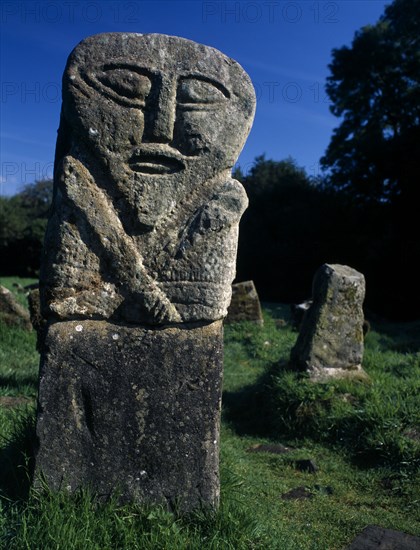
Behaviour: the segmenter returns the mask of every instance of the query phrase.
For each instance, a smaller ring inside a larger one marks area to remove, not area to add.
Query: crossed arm
[[[109,296],[107,305],[100,316],[111,316],[121,303],[123,308],[131,307],[130,320],[156,324],[179,323],[182,319],[174,304],[168,298],[157,282],[148,272],[135,242],[125,231],[121,221],[105,192],[98,186],[90,173],[82,163],[71,156],[66,156],[62,162],[59,190],[64,197],[66,202],[75,213],[79,232],[86,233],[90,242],[95,242],[95,252],[106,262],[111,280],[116,281],[118,295]],[[176,258],[181,257],[201,239],[238,223],[241,215],[247,204],[247,198],[241,185],[234,180],[229,180],[222,185],[207,202],[199,207],[187,222],[178,244]],[[77,314],[89,309],[93,318],[95,313],[98,285],[93,285],[92,290],[76,288],[70,296],[60,296],[60,292],[56,292],[50,307],[59,317],[66,318],[67,312],[71,310]]]

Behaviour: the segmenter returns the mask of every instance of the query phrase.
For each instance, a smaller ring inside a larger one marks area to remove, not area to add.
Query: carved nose
[[[162,143],[166,143],[171,141],[173,136],[173,121],[169,115],[161,113],[157,113],[152,126],[150,134],[150,139],[155,142]]]
[[[175,91],[172,86],[162,86],[158,95],[157,101],[151,110],[150,115],[145,125],[145,135],[142,141],[147,141],[157,143],[169,143],[173,138],[175,115],[175,102],[176,100]]]

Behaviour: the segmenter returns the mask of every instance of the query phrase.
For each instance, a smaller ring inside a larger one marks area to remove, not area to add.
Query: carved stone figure
[[[204,505],[217,505],[219,496],[218,461],[223,343],[222,321],[230,301],[236,258],[238,222],[248,202],[242,186],[231,177],[231,171],[250,129],[255,111],[255,96],[251,81],[239,64],[214,49],[180,38],[162,35],[107,33],[86,38],[71,53],[63,78],[63,104],[56,151],[54,201],[46,236],[40,282],[41,310],[46,323],[41,340],[40,384],[37,429],[39,441],[35,471],[36,480],[42,475],[51,487],[72,491],[87,485],[104,497],[117,489],[122,499],[161,503],[187,510]]]
[[[235,272],[238,222],[248,203],[243,187],[230,177],[230,171],[244,143],[253,119],[255,104],[254,91],[247,75],[237,63],[215,50],[180,38],[167,36],[110,33],[87,38],[71,53],[63,79],[63,106],[56,153],[54,212],[48,227],[41,283],[44,316],[56,319],[109,319],[138,323],[157,324],[219,319],[225,316]]]

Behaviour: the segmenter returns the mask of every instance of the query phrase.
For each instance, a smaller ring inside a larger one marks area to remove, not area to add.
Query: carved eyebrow
[[[179,82],[190,79],[199,80],[210,84],[219,90],[226,98],[230,99],[231,95],[230,91],[221,83],[209,77],[200,74],[196,74],[192,73],[193,74],[186,74],[179,77]]]
[[[131,63],[127,63],[122,61],[117,61],[113,62],[103,63],[96,66],[91,66],[79,68],[79,74],[81,79],[88,87],[92,88],[97,92],[124,106],[133,107],[131,106],[144,107],[144,99],[133,97],[116,91],[113,86],[104,82],[102,77],[114,71],[120,71],[134,74],[138,76],[147,78],[152,82],[157,77],[155,73],[147,68],[140,67]],[[83,92],[83,87],[74,82],[75,85]]]
[[[154,71],[148,68],[142,67],[135,65],[127,63],[114,63],[110,62],[112,63],[107,63],[101,66],[100,70],[104,71],[104,72],[117,69],[120,70],[127,70],[142,75],[151,76],[155,76],[156,74]]]

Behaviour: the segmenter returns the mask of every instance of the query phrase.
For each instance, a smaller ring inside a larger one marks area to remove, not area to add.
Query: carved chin
[[[168,193],[166,197],[159,196],[153,193],[148,196],[143,196],[137,201],[130,201],[133,214],[140,224],[149,228],[153,228],[172,211],[176,204],[172,194]]]

